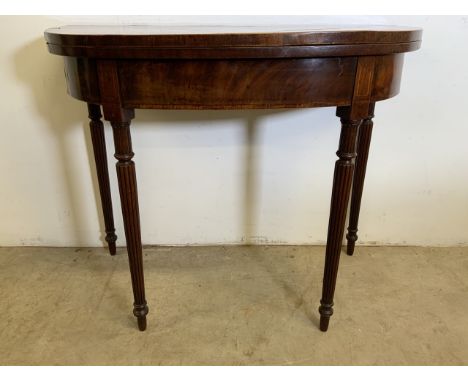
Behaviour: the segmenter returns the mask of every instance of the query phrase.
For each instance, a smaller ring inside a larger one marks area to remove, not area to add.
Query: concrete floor
[[[0,248],[0,364],[7,365],[110,365],[375,365],[439,365],[468,365],[468,248],[358,247],[354,257],[342,256],[335,300],[335,312],[327,334],[317,329],[324,247],[255,246],[251,247],[165,247],[144,249],[147,299],[150,307],[147,332],[138,332],[132,313],[132,298],[126,253],[122,249],[112,258],[102,249],[42,248]]]

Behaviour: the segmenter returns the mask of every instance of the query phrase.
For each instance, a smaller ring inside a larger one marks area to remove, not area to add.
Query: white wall
[[[468,17],[300,17],[294,18],[210,17],[12,17],[0,17],[0,68],[2,132],[0,143],[0,245],[98,246],[102,243],[102,216],[88,130],[86,105],[67,96],[61,58],[48,54],[42,35],[44,28],[63,24],[151,22],[178,23],[321,23],[381,23],[424,27],[422,50],[406,55],[401,92],[398,97],[378,104],[360,221],[360,242],[370,244],[460,245],[468,244],[468,125],[466,116],[468,80]],[[333,169],[339,134],[339,123],[332,108],[319,109],[272,111],[138,111],[132,128],[139,186],[143,242],[149,244],[276,243],[301,244],[325,243]],[[108,150],[116,225],[120,245],[124,242],[110,130],[107,125]]]

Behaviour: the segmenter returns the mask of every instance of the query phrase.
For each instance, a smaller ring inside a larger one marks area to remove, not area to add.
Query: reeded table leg
[[[346,215],[353,174],[354,166],[353,160],[356,155],[356,136],[361,120],[352,120],[349,118],[351,107],[339,107],[337,113],[341,118],[342,125],[339,146],[337,153],[338,159],[335,164],[334,176],[328,232],[327,240],[325,264],[321,304],[319,309],[320,315],[320,330],[327,331],[330,318],[333,313],[333,299],[338,269],[340,255],[345,225]]]
[[[347,254],[351,256],[354,252],[355,247],[355,243],[357,239],[358,224],[361,202],[365,176],[373,126],[374,108],[376,103],[371,103],[369,106],[369,110],[367,118],[365,118],[359,128],[357,148],[357,155],[355,163],[355,168],[353,180],[350,215],[347,237]]]
[[[142,259],[142,251],[139,212],[136,177],[135,165],[132,159],[134,155],[132,148],[130,132],[130,121],[110,121],[113,128],[115,151],[115,156],[118,161],[116,165],[122,209],[125,232],[134,298],[134,307],[133,312],[138,320],[138,327],[143,332],[146,328],[146,317],[148,309],[145,297],[144,279]]]
[[[115,233],[113,214],[112,201],[110,187],[105,139],[104,128],[101,118],[102,117],[100,107],[99,105],[88,103],[88,110],[90,121],[90,128],[96,168],[99,186],[101,202],[104,217],[106,234],[105,240],[108,244],[110,254],[115,256],[116,250],[116,244],[115,244],[117,237]]]

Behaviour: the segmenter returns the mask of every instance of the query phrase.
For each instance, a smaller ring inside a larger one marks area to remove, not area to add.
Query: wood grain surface
[[[253,26],[171,26],[137,25],[115,26],[65,26],[45,30],[45,37],[50,52],[58,55],[100,58],[174,58],[182,59],[205,58],[258,58],[348,56],[402,53],[418,49],[420,45],[422,32],[420,28],[385,26],[334,26],[318,25],[290,26],[286,25],[257,27]]]

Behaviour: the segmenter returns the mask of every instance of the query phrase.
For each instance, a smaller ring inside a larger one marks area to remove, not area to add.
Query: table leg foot
[[[137,317],[138,327],[140,331],[145,331],[147,326],[147,320],[146,316],[148,313],[148,307],[145,302],[144,304],[134,304],[134,308],[133,312],[136,317]]]
[[[347,241],[347,255],[352,256],[354,253],[355,247],[355,243],[357,239],[357,233],[356,235],[357,230],[356,229],[353,233],[352,230],[348,229],[348,234],[346,235]]]
[[[324,332],[326,332],[328,329],[330,318],[333,314],[333,303],[329,304],[326,304],[321,301],[321,305],[319,309],[320,317],[320,330]]]
[[[138,317],[138,327],[140,331],[145,331],[147,326],[147,321],[146,317]]]
[[[115,235],[112,236],[114,237],[109,237],[109,235],[106,236],[106,241],[108,244],[109,251],[112,256],[114,256],[116,253],[116,242],[117,236]]]

